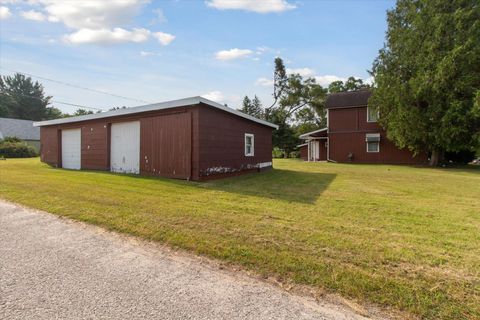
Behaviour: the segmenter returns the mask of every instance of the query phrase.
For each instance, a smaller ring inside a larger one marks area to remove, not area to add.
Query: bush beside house
[[[21,141],[21,140],[15,137],[7,137],[0,142],[0,158],[26,158],[38,156],[34,148]]]

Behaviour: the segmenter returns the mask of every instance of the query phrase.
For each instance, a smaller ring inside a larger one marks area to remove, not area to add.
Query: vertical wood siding
[[[109,161],[107,161],[106,156],[108,152],[108,127],[106,123],[102,122],[88,122],[82,126],[82,169],[99,170],[109,170]]]
[[[335,161],[342,162],[377,163],[406,164],[417,164],[427,162],[427,154],[418,155],[414,157],[412,152],[405,149],[400,149],[387,139],[385,131],[377,123],[367,122],[367,107],[355,107],[351,108],[329,109],[329,139],[330,159]],[[380,140],[380,152],[376,153],[368,153],[366,150],[365,133],[379,133],[381,137]],[[350,152],[354,155],[352,161],[347,157]]]
[[[202,105],[199,106],[199,167],[200,179],[208,179],[216,177],[226,176],[239,174],[246,171],[251,171],[258,170],[256,166],[262,163],[272,163],[272,128],[241,118],[233,116],[225,112]],[[244,141],[246,133],[254,134],[254,156],[245,156]]]
[[[40,148],[40,155],[41,161],[49,164],[56,167],[59,166],[59,145],[60,141],[59,132],[56,126],[49,127],[40,127],[40,141],[41,139]]]
[[[306,144],[305,146],[301,146],[299,149],[300,153],[300,158],[306,161],[308,160],[308,147]]]
[[[61,166],[59,157],[60,147],[60,140],[58,136],[58,130],[76,128],[82,128],[82,169],[105,170],[110,170],[110,145],[111,125],[114,123],[141,120],[140,170],[142,174],[150,174],[176,178],[197,180],[226,176],[248,171],[258,171],[257,165],[261,163],[265,166],[271,164],[272,158],[272,128],[268,127],[204,105],[196,105],[142,113],[47,127],[41,127],[42,153],[42,160],[55,166]],[[249,158],[244,155],[244,133],[253,133],[255,137],[255,155]],[[147,155],[148,163],[144,160]]]
[[[141,139],[140,164],[141,174],[155,175],[174,178],[187,179],[191,179],[191,156],[192,152],[191,136],[192,134],[191,113],[184,112],[175,114],[153,117],[141,118]]]

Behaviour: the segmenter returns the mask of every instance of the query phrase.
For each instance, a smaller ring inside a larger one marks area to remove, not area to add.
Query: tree
[[[328,92],[330,93],[334,93],[350,91],[354,91],[369,88],[371,87],[367,84],[363,83],[363,79],[358,79],[352,76],[351,76],[344,82],[340,80],[332,82],[329,86],[328,88]]]
[[[274,81],[273,96],[274,100],[272,104],[269,109],[273,108],[277,103],[282,94],[286,87],[287,83],[287,76],[286,69],[284,65],[283,61],[280,57],[276,57],[274,61],[275,66],[274,71]]]
[[[293,126],[292,127],[295,133],[295,136],[299,136],[302,134],[316,130],[320,128],[325,127],[326,123],[324,118],[319,117],[318,113],[314,110],[310,108],[304,108],[296,113]]]
[[[298,74],[293,74],[288,76],[287,83],[279,100],[279,107],[283,110],[284,118],[280,120],[284,122],[288,122],[290,118],[295,116],[295,114],[304,108],[309,108],[315,111],[319,117],[325,122],[326,117],[326,113],[324,108],[325,104],[325,100],[327,92],[321,85],[317,84],[314,78],[303,79],[303,77]]]
[[[434,0],[430,1],[412,0],[398,0],[395,8],[387,13],[388,28],[386,42],[373,64],[374,90],[369,103],[380,111],[380,123],[386,128],[388,137],[399,147],[405,147],[417,153],[425,151],[431,153],[431,166],[437,165],[441,159],[444,152],[454,152],[478,148],[480,144],[480,108],[479,103],[480,89],[480,7],[477,0]]]
[[[300,74],[287,74],[283,61],[279,56],[274,60],[275,65],[274,74],[273,97],[274,101],[270,107],[265,109],[264,118],[269,121],[278,125],[279,129],[273,132],[273,146],[283,150],[286,158],[299,141],[294,126],[298,127],[297,121],[305,120],[306,113],[305,108],[311,110],[320,120],[316,122],[323,126],[326,122],[324,104],[327,91],[318,84],[313,77],[304,79]],[[248,99],[243,103],[254,103]],[[312,127],[313,122],[309,119],[310,122],[308,126]]]
[[[82,108],[77,109],[74,113],[73,116],[78,116],[91,114],[95,113],[93,111],[84,109]]]
[[[56,118],[59,113],[61,113],[58,109],[49,107],[51,97],[44,94],[43,86],[36,81],[34,83],[31,78],[18,73],[12,76],[0,76],[0,116],[19,119],[34,120],[38,121]]]
[[[243,100],[242,107],[241,109],[238,109],[244,113],[260,119],[264,119],[264,113],[260,99],[255,95],[253,99],[254,100],[250,100],[248,96],[245,96]]]
[[[122,109],[126,109],[128,107],[124,106],[121,106],[123,107],[113,107],[108,110],[109,111],[113,111]]]

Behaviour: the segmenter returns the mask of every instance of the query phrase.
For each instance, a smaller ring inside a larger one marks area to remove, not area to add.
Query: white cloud
[[[245,58],[249,56],[253,53],[253,51],[248,49],[242,49],[234,48],[234,49],[218,51],[215,55],[216,59],[219,60],[232,60],[241,58]]]
[[[259,13],[282,12],[294,9],[297,7],[290,3],[285,0],[210,0],[206,2],[207,6],[221,10],[240,10],[251,11]]]
[[[373,85],[374,81],[374,77],[371,76],[363,80],[364,83],[369,85]]]
[[[69,1],[47,0],[38,0],[38,2],[44,6],[44,9],[52,19],[60,21],[70,28],[79,29],[104,29],[111,28],[128,23],[139,13],[141,8],[148,1],[142,0],[120,0],[98,1]]]
[[[167,21],[167,19],[162,9],[158,8],[159,9],[155,9],[152,11],[156,16],[155,20],[152,22],[161,23],[166,23]]]
[[[12,13],[11,13],[9,8],[4,6],[1,6],[0,9],[0,20],[3,20],[8,18],[12,16]]]
[[[268,87],[273,86],[274,82],[272,79],[264,78],[266,77],[260,77],[262,78],[258,78],[255,82],[255,85],[259,86],[263,86]]]
[[[161,32],[151,32],[150,30],[143,28],[136,28],[131,31],[121,28],[108,29],[104,28],[100,29],[93,29],[83,28],[71,34],[64,36],[64,41],[68,43],[77,44],[86,44],[90,43],[99,44],[117,44],[130,42],[139,43],[147,41],[152,37],[156,38],[164,46],[168,45],[176,38],[173,35]]]
[[[348,77],[342,77],[334,75],[317,75],[315,71],[315,70],[306,67],[304,68],[287,68],[286,71],[289,74],[299,74],[303,77],[307,78],[308,77],[313,77],[316,81],[319,84],[323,87],[326,87],[331,83],[335,81],[346,81]]]
[[[315,72],[313,69],[307,68],[287,68],[286,71],[289,74],[299,74],[303,77],[310,77],[314,76]]]
[[[175,38],[175,36],[167,33],[159,32],[154,32],[153,35],[161,44],[165,46],[170,44]]]
[[[28,10],[30,11],[22,11],[21,14],[22,17],[29,20],[37,21],[42,22],[40,21],[44,21],[48,18],[41,12],[33,10]]]
[[[212,91],[205,94],[201,95],[203,97],[209,100],[210,100],[221,103],[224,99],[224,96],[222,92],[218,91]]]
[[[324,87],[328,86],[331,83],[335,81],[345,81],[348,79],[344,77],[340,77],[333,75],[321,75],[319,76],[315,76],[315,79],[317,83]]]
[[[114,28],[113,30],[107,29],[89,29],[85,28],[77,31],[64,37],[64,41],[69,43],[76,44],[87,44],[91,43],[100,44],[114,44],[130,42],[134,42],[138,43],[147,41],[150,35],[150,31],[146,29],[133,29],[133,31],[129,31],[121,28]]]
[[[155,53],[146,51],[142,51],[141,50],[140,55],[144,57],[147,56],[148,56],[155,55],[153,54]]]
[[[136,28],[132,29],[123,27],[122,26],[131,24],[135,16],[140,13],[142,6],[151,0],[120,0],[98,1],[79,1],[41,0],[30,0],[30,4],[40,5],[41,12],[32,10],[26,12],[22,12],[22,16],[27,19],[39,21],[61,22],[67,27],[73,29],[72,33],[66,35],[62,38],[65,42],[75,44],[86,44],[90,43],[101,44],[115,44],[131,42],[139,43],[154,38],[158,40],[161,45],[169,45],[175,38],[175,36],[167,33],[159,32],[154,32],[144,28]],[[156,11],[159,17],[161,11]]]

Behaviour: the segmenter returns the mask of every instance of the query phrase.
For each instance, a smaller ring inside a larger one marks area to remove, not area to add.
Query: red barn
[[[191,180],[201,180],[234,175],[272,168],[272,132],[277,126],[201,97],[194,97],[179,100],[82,116],[38,122],[33,124],[40,127],[41,160],[53,166],[72,169],[109,170],[115,172],[151,175]]]
[[[368,163],[409,164],[417,164],[424,163],[428,160],[426,154],[414,156],[409,150],[400,149],[387,139],[385,130],[377,123],[378,113],[367,105],[371,93],[368,89],[359,91],[330,94],[326,100],[327,116],[327,126],[328,127],[301,135],[300,138],[305,140],[305,144],[300,146],[300,153],[307,154],[306,161],[318,161],[325,160],[337,162]]]

